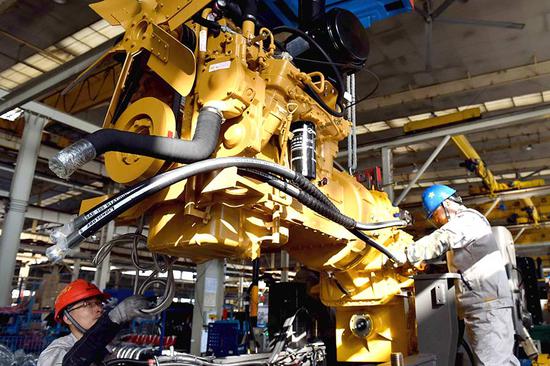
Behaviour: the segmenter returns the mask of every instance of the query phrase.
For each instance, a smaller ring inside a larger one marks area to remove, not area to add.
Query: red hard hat
[[[110,295],[102,292],[93,284],[81,279],[77,279],[65,287],[59,294],[56,299],[54,307],[55,311],[54,318],[57,322],[62,322],[63,315],[62,313],[65,308],[70,305],[89,298],[99,297],[105,300],[111,297]]]

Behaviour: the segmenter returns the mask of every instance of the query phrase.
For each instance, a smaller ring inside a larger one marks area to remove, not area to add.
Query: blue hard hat
[[[431,218],[435,210],[447,199],[453,196],[456,192],[456,190],[445,185],[433,185],[425,190],[422,195],[422,201],[424,209],[428,218]]]

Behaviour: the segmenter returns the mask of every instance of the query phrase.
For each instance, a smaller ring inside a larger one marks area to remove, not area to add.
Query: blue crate
[[[235,355],[243,353],[244,347],[240,345],[240,324],[238,320],[223,320],[217,321],[208,324],[208,331],[207,352],[219,357]]]
[[[13,352],[19,349],[25,350],[25,353],[32,353],[39,354],[45,349],[47,345],[46,340],[42,334],[36,334],[32,334],[20,335],[0,335],[0,344],[2,344],[8,348]]]

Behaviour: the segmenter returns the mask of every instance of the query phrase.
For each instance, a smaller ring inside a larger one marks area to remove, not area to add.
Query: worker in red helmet
[[[108,313],[104,312],[103,304],[111,296],[102,292],[94,285],[84,280],[79,279],[67,285],[56,298],[54,318],[58,322],[67,325],[72,333],[68,335],[54,340],[40,355],[37,366],[52,366],[56,365],[69,366],[86,366],[101,363],[109,353],[106,347],[114,338],[120,329],[122,324],[135,318],[145,316],[141,311],[149,306],[149,302],[141,295],[129,296]]]

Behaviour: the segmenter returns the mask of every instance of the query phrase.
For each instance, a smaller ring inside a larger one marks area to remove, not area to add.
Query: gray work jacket
[[[462,318],[469,313],[479,311],[512,306],[511,294],[503,260],[489,223],[483,215],[475,210],[462,207],[449,222],[431,234],[419,240],[407,249],[408,260],[414,263],[419,261],[432,259],[446,253],[449,271],[461,274],[461,279],[456,281],[456,295],[459,314]]]
[[[68,335],[54,340],[40,355],[38,361],[37,366],[61,366],[65,355],[74,345],[77,341],[77,339],[72,333]]]

